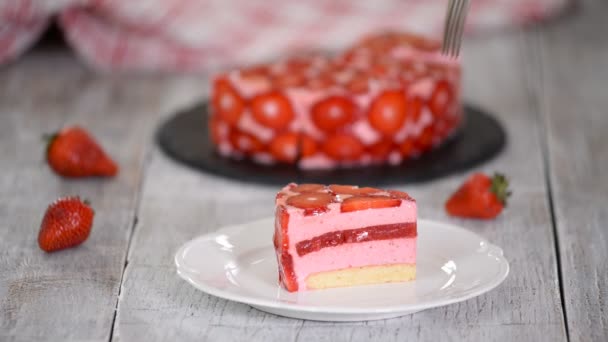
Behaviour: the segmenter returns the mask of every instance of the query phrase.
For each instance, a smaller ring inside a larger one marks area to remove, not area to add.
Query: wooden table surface
[[[229,224],[271,216],[276,188],[240,183],[200,173],[170,161],[153,142],[153,135],[160,122],[176,110],[199,101],[208,88],[202,78],[97,75],[80,64],[66,51],[37,51],[0,70],[0,341],[52,340],[57,341],[164,340],[271,341],[469,340],[474,341],[608,341],[608,64],[608,1],[585,1],[577,13],[540,27],[469,39],[465,44],[465,99],[494,112],[509,132],[508,146],[500,156],[476,169],[490,172],[498,169],[510,175],[514,192],[507,212],[492,222],[451,219],[442,211],[445,198],[465,178],[465,173],[432,182],[402,187],[419,200],[420,216],[462,225],[504,248],[512,272],[503,284],[489,293],[464,302],[389,320],[353,323],[326,323],[282,318],[204,294],[177,277],[172,259],[177,248],[191,238]],[[51,173],[44,161],[40,134],[74,122],[88,127],[122,166],[120,176],[112,180],[64,180]],[[48,203],[63,195],[79,195],[91,199],[96,211],[94,229],[87,243],[77,248],[49,255],[38,249],[36,240],[41,218]]]

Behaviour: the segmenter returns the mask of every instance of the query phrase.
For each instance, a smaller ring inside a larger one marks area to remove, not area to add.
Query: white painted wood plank
[[[504,284],[491,293],[465,302],[386,321],[334,324],[289,319],[266,314],[244,305],[226,301],[204,294],[178,278],[173,267],[173,254],[185,241],[224,225],[272,216],[275,188],[235,182],[197,172],[172,162],[155,149],[152,155],[143,188],[139,218],[128,259],[113,337],[118,341],[146,340],[153,341],[171,340],[250,341],[348,341],[378,340],[397,341],[409,340],[534,341],[542,340],[561,341],[566,339],[558,285],[555,249],[541,154],[538,117],[528,78],[536,72],[528,63],[524,38],[517,34],[491,41],[471,41],[466,48],[465,92],[468,98],[495,112],[510,132],[510,145],[500,157],[480,168],[487,171],[500,170],[511,176],[515,192],[508,211],[495,221],[483,222],[450,219],[443,211],[443,202],[463,179],[464,175],[404,188],[418,199],[421,216],[461,224],[503,247],[513,271]]]
[[[120,283],[133,223],[144,158],[158,114],[161,109],[159,95],[163,93],[164,85],[144,79],[129,80],[95,75],[81,66],[73,57],[64,51],[59,53],[33,53],[16,64],[4,67],[0,74],[0,341],[50,340],[55,341],[109,341]],[[112,180],[66,180],[54,175],[43,160],[45,146],[40,137],[59,128],[64,124],[80,124],[89,129],[121,166],[120,175]],[[44,210],[51,201],[66,195],[79,195],[91,200],[96,213],[91,236],[85,244],[77,248],[48,255],[38,248],[37,235]]]
[[[608,1],[585,1],[582,5],[578,14],[562,23],[540,31],[541,46],[540,57],[542,62],[541,109],[546,124],[548,159],[563,278],[564,296],[569,333],[572,341],[608,341],[608,172],[608,46],[607,29]]]

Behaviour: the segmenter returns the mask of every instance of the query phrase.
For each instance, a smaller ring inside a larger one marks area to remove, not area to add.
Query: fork
[[[444,27],[444,32],[442,48],[442,53],[447,56],[454,58],[458,57],[462,40],[466,16],[469,8],[470,0],[449,0]]]

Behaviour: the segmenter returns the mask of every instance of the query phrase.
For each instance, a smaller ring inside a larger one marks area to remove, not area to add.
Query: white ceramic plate
[[[178,274],[197,288],[209,294],[222,298],[248,304],[260,310],[287,317],[324,321],[353,321],[383,319],[401,316],[426,309],[455,303],[483,294],[500,284],[507,277],[509,266],[501,249],[473,233],[456,226],[425,220],[418,220],[417,280],[410,282],[290,293],[282,289],[278,284],[277,266],[272,241],[274,225],[273,218],[224,228],[214,233],[202,236],[190,241],[180,248],[175,257]]]

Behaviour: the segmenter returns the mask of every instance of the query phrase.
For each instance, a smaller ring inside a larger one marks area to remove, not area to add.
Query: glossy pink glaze
[[[290,229],[289,233],[290,245],[300,241],[310,239],[329,232],[340,230],[354,229],[387,224],[415,222],[417,215],[416,201],[411,201],[403,200],[399,207],[363,210],[344,213],[340,212],[340,203],[333,203],[329,205],[329,211],[322,214],[308,216],[304,215],[304,210],[290,206],[286,206],[289,217],[289,227],[297,227],[297,229]],[[287,196],[277,200],[277,205],[285,205]],[[281,190],[289,194],[289,185]],[[338,200],[346,198],[345,196],[339,199]]]

